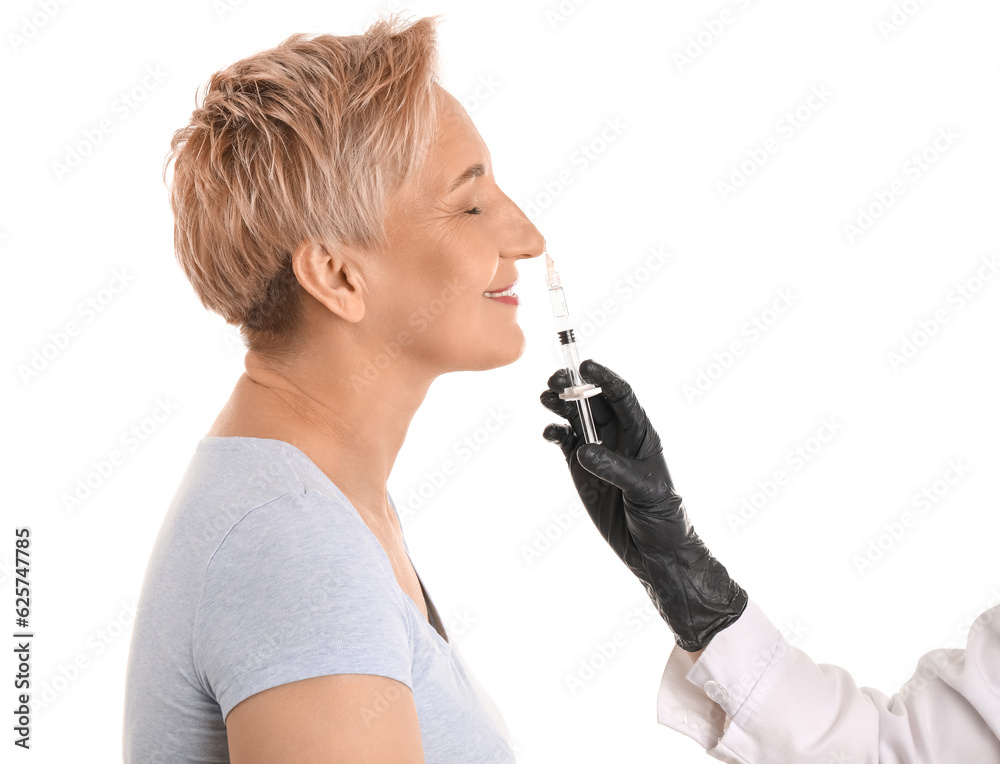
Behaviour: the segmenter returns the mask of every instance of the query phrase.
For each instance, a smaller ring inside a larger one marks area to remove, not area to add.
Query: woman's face
[[[379,344],[397,343],[406,356],[430,367],[433,372],[487,369],[509,364],[521,356],[525,338],[516,321],[517,308],[511,299],[486,296],[507,289],[518,279],[517,260],[540,255],[544,250],[544,238],[520,209],[496,185],[488,149],[460,102],[437,85],[439,97],[439,130],[421,171],[409,179],[387,205],[387,245],[377,253],[377,272],[370,282],[366,314],[378,321]]]

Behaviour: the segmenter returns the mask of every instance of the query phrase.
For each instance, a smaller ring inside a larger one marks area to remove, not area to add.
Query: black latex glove
[[[576,402],[561,400],[557,394],[570,384],[565,370],[558,370],[548,381],[549,389],[541,394],[540,401],[550,410],[568,420],[569,424],[549,424],[542,436],[560,445],[582,502],[603,537],[634,574],[639,578],[682,649],[693,652],[703,649],[715,634],[737,620],[747,605],[747,593],[730,578],[724,566],[713,557],[692,527],[680,496],[675,493],[658,436],[627,382],[605,367],[589,359],[580,364],[582,380],[602,387],[602,393],[589,399],[600,444],[585,444]]]

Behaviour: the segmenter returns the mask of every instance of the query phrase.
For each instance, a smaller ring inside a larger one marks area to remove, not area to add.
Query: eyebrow
[[[481,163],[477,163],[470,166],[453,181],[447,193],[450,194],[470,179],[485,175],[485,166]]]

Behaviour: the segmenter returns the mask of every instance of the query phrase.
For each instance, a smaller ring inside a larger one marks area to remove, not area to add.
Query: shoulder
[[[310,491],[286,493],[250,511],[230,529],[210,560],[196,611],[192,638],[194,663],[203,685],[226,712],[249,694],[283,683],[325,674],[370,673],[394,678],[409,686],[413,639],[409,613],[387,557],[357,514],[324,494]]]
[[[365,526],[343,493],[300,451],[288,443],[276,440],[234,437],[207,437],[199,442],[174,498],[165,523],[165,535],[181,535],[191,543],[195,542],[203,549],[204,559],[211,558],[240,525],[245,534],[272,524],[282,527],[337,526],[338,535],[364,535]]]
[[[263,587],[292,582],[295,577],[317,583],[335,578],[342,581],[353,580],[368,589],[394,580],[391,565],[378,541],[358,514],[349,504],[317,491],[288,491],[245,512],[223,536],[207,563],[206,588],[219,579],[230,581],[237,575],[243,576]]]

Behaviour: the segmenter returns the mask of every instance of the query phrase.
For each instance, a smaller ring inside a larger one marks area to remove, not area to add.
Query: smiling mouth
[[[491,298],[504,297],[509,297],[514,295],[514,290],[513,285],[502,291],[498,292],[483,292],[484,296]]]
[[[515,296],[514,289],[517,283],[517,280],[500,291],[487,291],[483,293],[483,296],[490,298],[507,297],[511,297]]]

